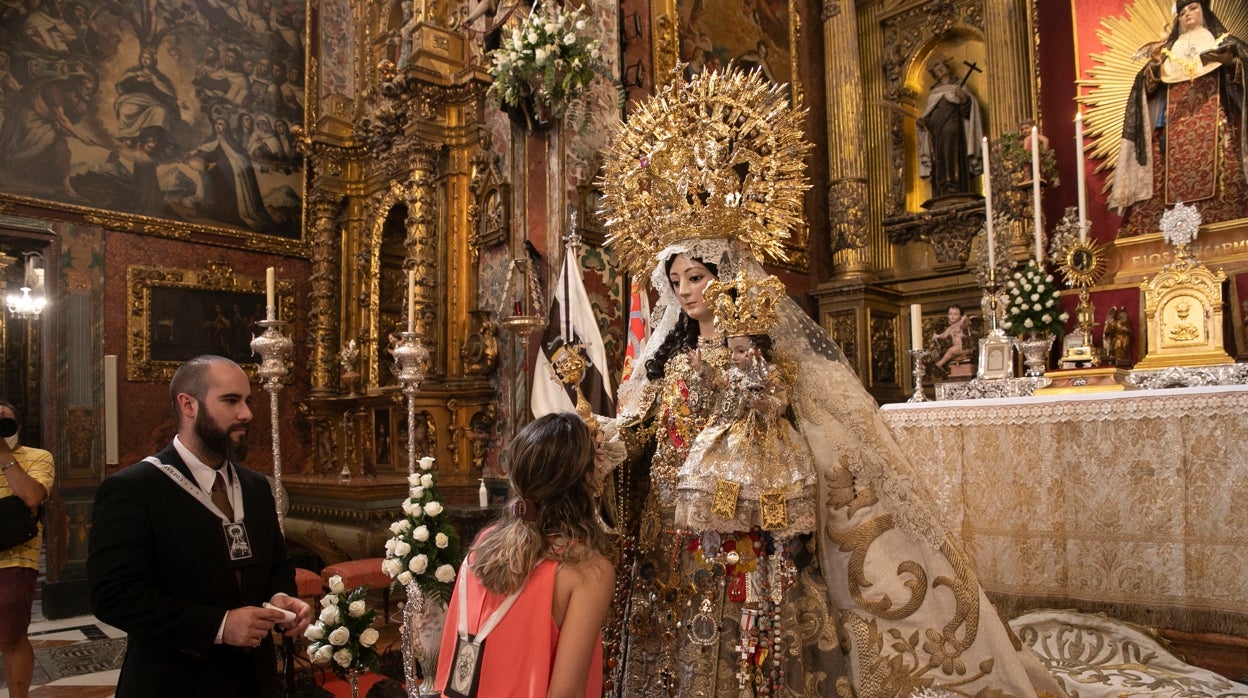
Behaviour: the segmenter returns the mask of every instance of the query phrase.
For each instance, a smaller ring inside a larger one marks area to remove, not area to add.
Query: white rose
[[[335,606],[338,602],[338,596],[333,594],[326,594],[320,601],[322,608],[326,608],[331,606]]]
[[[445,534],[440,532],[435,535],[435,544],[437,548],[441,549],[445,549],[449,544],[449,537]]]
[[[416,528],[413,532],[412,537],[419,542],[424,542],[428,540],[430,535],[429,529],[423,525]]]
[[[348,610],[349,616],[353,618],[361,618],[367,610],[365,601],[361,599],[350,603]]]
[[[1047,313],[1042,316],[1041,321],[1045,324],[1050,324],[1052,321],[1052,316]]]
[[[417,473],[413,473],[408,475],[408,482],[410,487],[417,487],[420,483],[420,475]]]
[[[1049,283],[1053,283],[1053,277],[1051,274],[1045,276],[1045,281]]]
[[[590,53],[591,57],[596,60],[600,58],[601,53],[599,48],[595,47]]]
[[[331,631],[328,638],[331,645],[338,647],[344,646],[350,638],[350,631],[346,626],[341,626]]]
[[[400,558],[406,557],[412,551],[412,547],[407,541],[400,541],[395,548],[395,555]]]
[[[1031,329],[1034,325],[1033,321],[1029,318],[1028,318],[1024,320],[1024,327]]]
[[[384,548],[388,556],[392,554],[396,546],[400,539],[394,538],[390,538],[385,542]]]
[[[379,637],[379,632],[375,629],[370,627],[365,629],[360,635],[359,642],[362,647],[370,647],[375,644]]]
[[[323,626],[319,623],[312,623],[304,630],[304,637],[314,641],[323,639],[325,635]]]
[[[576,35],[573,33],[568,33],[563,40],[564,45],[571,45],[575,43],[576,39]]]
[[[408,499],[402,503],[401,507],[405,515],[410,516],[412,515],[412,510],[413,504],[412,500]]]
[[[417,475],[412,476],[417,479],[417,484],[409,490],[409,494],[412,499],[418,500],[423,499],[425,490],[424,486],[419,484],[421,476]]]
[[[411,516],[418,519],[423,517],[425,512],[421,505],[418,503],[413,503]]]
[[[333,653],[333,660],[340,666],[345,668],[350,665],[353,659],[353,656],[350,650],[344,647]]]
[[[1050,298],[1046,301],[1045,306],[1046,308],[1050,308],[1054,306],[1055,301],[1051,298]]]
[[[1069,318],[1069,314],[1065,312],[1064,312],[1059,315],[1059,321],[1060,319],[1063,323],[1064,322]]]
[[[319,619],[324,625],[337,625],[340,620],[340,614],[337,606],[328,606],[322,610]]]
[[[442,564],[435,572],[435,578],[440,582],[445,583],[449,583],[455,579],[456,573],[455,569],[449,564]]]
[[[578,31],[583,31],[586,23],[584,19],[578,19],[575,24],[575,29]]]
[[[411,559],[408,566],[409,571],[417,575],[422,574],[426,571],[428,563],[428,557],[424,554],[418,554]]]
[[[442,513],[443,509],[442,505],[436,501],[431,501],[424,507],[426,514],[432,517],[435,517]]]
[[[1032,307],[1033,310],[1037,311],[1041,311],[1043,309],[1042,308],[1041,304],[1037,303],[1035,303]]]
[[[1037,291],[1041,292],[1045,291],[1046,287],[1044,284],[1041,284],[1037,286]]]
[[[1033,293],[1030,297],[1032,301],[1037,301],[1041,298],[1040,297],[1039,293]]]
[[[1013,273],[1013,278],[1017,280],[1022,278],[1021,273],[1017,272]]]
[[[405,586],[411,582],[413,577],[411,573],[407,571],[403,571],[395,578],[401,585]]]
[[[382,563],[382,569],[389,577],[393,578],[399,574],[403,569],[401,564],[398,559],[391,557],[386,559]]]
[[[529,43],[536,43],[538,38],[537,33],[531,30],[527,34],[526,38]]]
[[[397,535],[403,533],[404,529],[402,525],[405,522],[401,521],[397,521],[392,523],[390,527],[391,532]]]
[[[330,591],[335,594],[341,594],[345,588],[341,576],[335,575],[328,580],[328,586]]]
[[[426,456],[419,459],[420,468],[425,471],[431,470],[435,461],[434,457]]]
[[[400,530],[397,532],[401,534],[405,533],[411,530],[412,526],[411,522],[405,519],[398,522]]]
[[[312,663],[320,665],[324,665],[329,663],[333,655],[333,647],[327,644],[323,644],[317,649],[314,656],[311,657]]]
[[[426,473],[421,475],[421,483],[423,487],[427,488],[432,487],[433,483],[433,477],[430,473]]]
[[[1013,326],[1011,322],[1007,320],[1008,321],[1003,321],[1002,324],[1003,328],[1008,329],[1009,329]]]
[[[545,25],[545,31],[549,34],[553,34],[557,32],[559,28],[558,24],[554,22],[550,22]]]

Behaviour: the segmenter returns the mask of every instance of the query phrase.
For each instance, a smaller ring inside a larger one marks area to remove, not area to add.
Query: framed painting
[[[127,271],[128,306],[127,375],[130,381],[168,382],[182,361],[204,354],[214,354],[227,357],[238,363],[253,381],[258,381],[257,364],[250,347],[251,338],[262,331],[255,323],[265,318],[265,281],[263,277],[251,278],[239,277],[225,264],[209,263],[207,270],[201,271],[130,266]],[[294,310],[291,282],[279,280],[277,284],[278,318],[291,318]]]
[[[798,8],[795,0],[657,0],[652,6],[655,16],[654,64],[659,74],[655,76],[655,84],[662,84],[666,69],[678,59],[694,72],[722,67],[730,62],[748,70],[758,69],[772,82],[792,85],[795,94],[801,92],[797,69],[797,28]]]
[[[135,0],[48,0],[0,5],[0,149],[0,201],[69,211],[94,224],[142,233],[187,238],[203,233],[226,245],[301,254],[305,163],[295,147],[294,131],[304,120],[305,6],[280,0],[241,0],[237,2],[158,3]]]

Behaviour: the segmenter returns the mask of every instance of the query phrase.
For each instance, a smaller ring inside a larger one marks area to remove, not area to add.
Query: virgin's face
[[[1205,22],[1202,9],[1200,4],[1195,2],[1191,2],[1182,7],[1179,12],[1179,18],[1181,27],[1184,32],[1197,28],[1205,26]]]
[[[703,299],[703,289],[714,277],[708,268],[701,263],[682,254],[678,254],[674,259],[669,271],[669,280],[682,309],[692,319],[699,322],[712,319],[712,312]]]

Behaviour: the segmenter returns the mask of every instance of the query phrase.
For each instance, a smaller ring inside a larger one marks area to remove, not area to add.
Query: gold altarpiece
[[[933,313],[925,322],[925,335],[940,321],[935,312],[951,302],[977,308],[980,296],[970,264],[972,245],[984,222],[984,203],[973,196],[955,205],[924,209],[928,185],[918,175],[915,124],[930,80],[925,64],[943,54],[967,80],[963,86],[978,99],[985,134],[992,142],[1036,113],[1034,5],[1031,0],[927,0],[916,2],[825,3],[821,17],[825,51],[823,73],[843,88],[828,91],[829,132],[829,216],[833,229],[834,264],[832,277],[814,290],[822,324],[846,351],[870,391],[880,400],[901,400],[909,387],[902,306],[920,302]],[[1020,257],[1027,253],[1021,225],[1005,230]],[[978,177],[970,187],[978,192]]]
[[[301,143],[309,159],[308,220],[310,244],[309,397],[299,408],[311,427],[311,441],[303,468],[284,479],[290,494],[287,534],[328,561],[379,555],[399,501],[407,492],[407,404],[393,373],[390,350],[407,323],[407,272],[414,272],[414,327],[431,356],[416,398],[415,455],[436,457],[439,487],[449,506],[473,504],[494,431],[496,395],[490,381],[497,355],[480,349],[494,341],[490,314],[479,309],[476,246],[483,234],[504,234],[510,198],[480,118],[487,84],[483,66],[470,58],[469,38],[447,27],[455,22],[437,14],[437,3],[354,2],[357,96],[354,101],[332,94],[311,117]],[[353,340],[356,352],[343,352]]]

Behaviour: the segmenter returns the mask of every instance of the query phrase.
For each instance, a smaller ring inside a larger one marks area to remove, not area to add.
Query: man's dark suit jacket
[[[230,569],[221,520],[150,462],[141,461],[103,480],[96,493],[87,563],[91,606],[97,618],[128,633],[127,649],[116,693],[119,698],[131,696],[274,696],[278,690],[274,646],[269,638],[252,651],[213,643],[226,610],[261,604],[280,591],[295,596],[294,567],[289,560],[277,520],[271,488],[265,476],[235,465],[243,496],[245,521],[254,557],[253,563],[241,569],[241,587],[234,569]],[[194,486],[195,481],[172,443],[155,458],[178,469]]]

